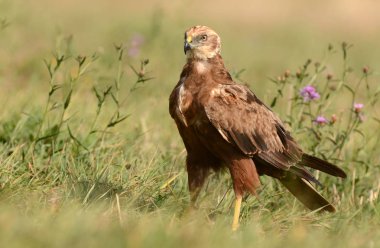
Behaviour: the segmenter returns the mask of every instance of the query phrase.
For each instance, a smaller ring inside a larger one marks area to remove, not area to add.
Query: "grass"
[[[235,21],[225,25],[216,12],[212,12],[203,20],[188,14],[182,4],[173,6],[166,3],[94,3],[70,1],[53,4],[49,12],[42,3],[2,0],[0,4],[0,102],[3,107],[0,111],[0,247],[82,247],[123,246],[142,247],[162,246],[173,247],[244,247],[248,246],[269,247],[377,247],[380,243],[379,191],[380,187],[379,111],[378,58],[376,27],[368,25],[364,29],[352,27],[324,25],[313,17],[311,26],[306,26],[289,17],[285,23],[278,15],[265,15],[264,27],[250,21],[245,11],[240,18],[230,15]],[[319,214],[308,211],[274,180],[263,177],[259,198],[249,197],[243,203],[241,227],[237,233],[231,233],[233,195],[229,174],[212,175],[199,200],[199,210],[190,212],[186,172],[184,167],[185,153],[182,142],[168,113],[168,97],[178,78],[184,59],[182,52],[182,32],[188,26],[205,21],[222,33],[223,55],[236,80],[249,84],[259,97],[274,108],[306,151],[335,162],[347,172],[348,178],[344,181],[317,174],[324,186],[319,190],[338,207],[336,214]],[[322,96],[317,101],[304,102],[298,91],[308,84],[314,85]],[[330,122],[321,126],[314,122],[317,116],[323,116]],[[353,103],[364,103],[364,108],[358,112],[353,111]],[[234,32],[237,26],[250,30],[254,26],[255,32]],[[225,15],[228,8],[226,3],[219,8]],[[359,7],[371,9],[371,4],[367,3]],[[306,5],[293,6],[303,10]],[[342,39],[349,39],[350,43],[342,43]],[[338,119],[332,122],[333,113]],[[359,15],[354,20],[363,20]]]

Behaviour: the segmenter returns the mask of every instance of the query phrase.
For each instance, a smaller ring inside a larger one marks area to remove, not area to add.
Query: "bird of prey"
[[[346,174],[343,170],[326,161],[304,153],[297,143],[285,128],[281,120],[247,87],[234,82],[224,64],[221,54],[221,40],[218,34],[210,28],[205,26],[195,26],[188,29],[185,33],[184,51],[186,55],[187,61],[183,68],[178,84],[174,87],[169,100],[169,108],[170,116],[174,119],[187,151],[186,161],[191,202],[194,204],[202,186],[211,170],[218,171],[223,168],[228,168],[232,178],[234,192],[236,196],[232,229],[238,229],[242,196],[246,193],[256,194],[256,190],[260,185],[259,175],[267,175],[277,179],[300,201],[311,210],[323,210],[332,212],[336,209],[322,196],[315,190],[311,183],[319,183],[315,177],[305,167],[312,168],[337,177],[345,178]]]

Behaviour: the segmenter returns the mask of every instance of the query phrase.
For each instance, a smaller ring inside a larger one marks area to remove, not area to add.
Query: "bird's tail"
[[[335,165],[332,164],[326,161],[313,156],[307,154],[303,154],[302,157],[300,164],[310,168],[312,168],[326,173],[337,177],[346,178],[347,176],[345,172],[341,169]]]
[[[305,179],[298,176],[292,173],[286,173],[285,177],[279,178],[280,182],[301,202],[307,207],[312,210],[322,210],[330,212],[335,212],[334,206],[315,190],[313,186]]]
[[[341,169],[335,165],[323,160],[307,154],[302,154],[302,160],[296,165],[290,167],[288,171],[282,170],[276,167],[259,157],[255,157],[255,163],[258,170],[259,174],[265,174],[277,178],[295,197],[307,207],[312,210],[322,210],[331,212],[335,212],[334,206],[320,194],[315,189],[310,182],[313,182],[320,185],[319,181],[307,170],[304,166],[318,170],[337,177],[346,178],[346,173]]]

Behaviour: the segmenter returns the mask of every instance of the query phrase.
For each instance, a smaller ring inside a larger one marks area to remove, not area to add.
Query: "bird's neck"
[[[188,59],[181,76],[187,86],[190,87],[190,84],[197,88],[201,85],[208,84],[229,84],[233,83],[231,76],[228,72],[224,65],[222,57],[219,54],[215,56],[206,60],[194,59]]]
[[[207,73],[216,68],[226,70],[224,65],[223,60],[220,54],[218,54],[213,57],[205,59],[189,58],[187,59],[187,63],[189,67],[190,67],[192,72],[195,72],[199,74],[203,74]]]

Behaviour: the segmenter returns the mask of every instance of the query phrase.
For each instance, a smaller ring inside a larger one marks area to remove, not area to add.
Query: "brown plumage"
[[[250,91],[248,87],[235,83],[225,67],[220,53],[221,43],[218,34],[210,28],[203,26],[195,26],[185,32],[185,53],[187,57],[187,61],[180,76],[180,80],[169,97],[169,110],[172,117],[175,121],[187,151],[187,166],[189,186],[192,204],[194,202],[211,169],[217,171],[224,167],[228,168],[232,177],[236,201],[233,229],[237,228],[242,195],[246,192],[254,194],[260,185],[259,175],[267,175],[277,179],[295,196],[305,205],[312,210],[321,209],[334,212],[335,208],[314,189],[310,182],[319,183],[305,167],[316,169],[337,177],[346,177],[346,173],[336,166],[318,158],[305,154],[288,132],[279,118]]]

